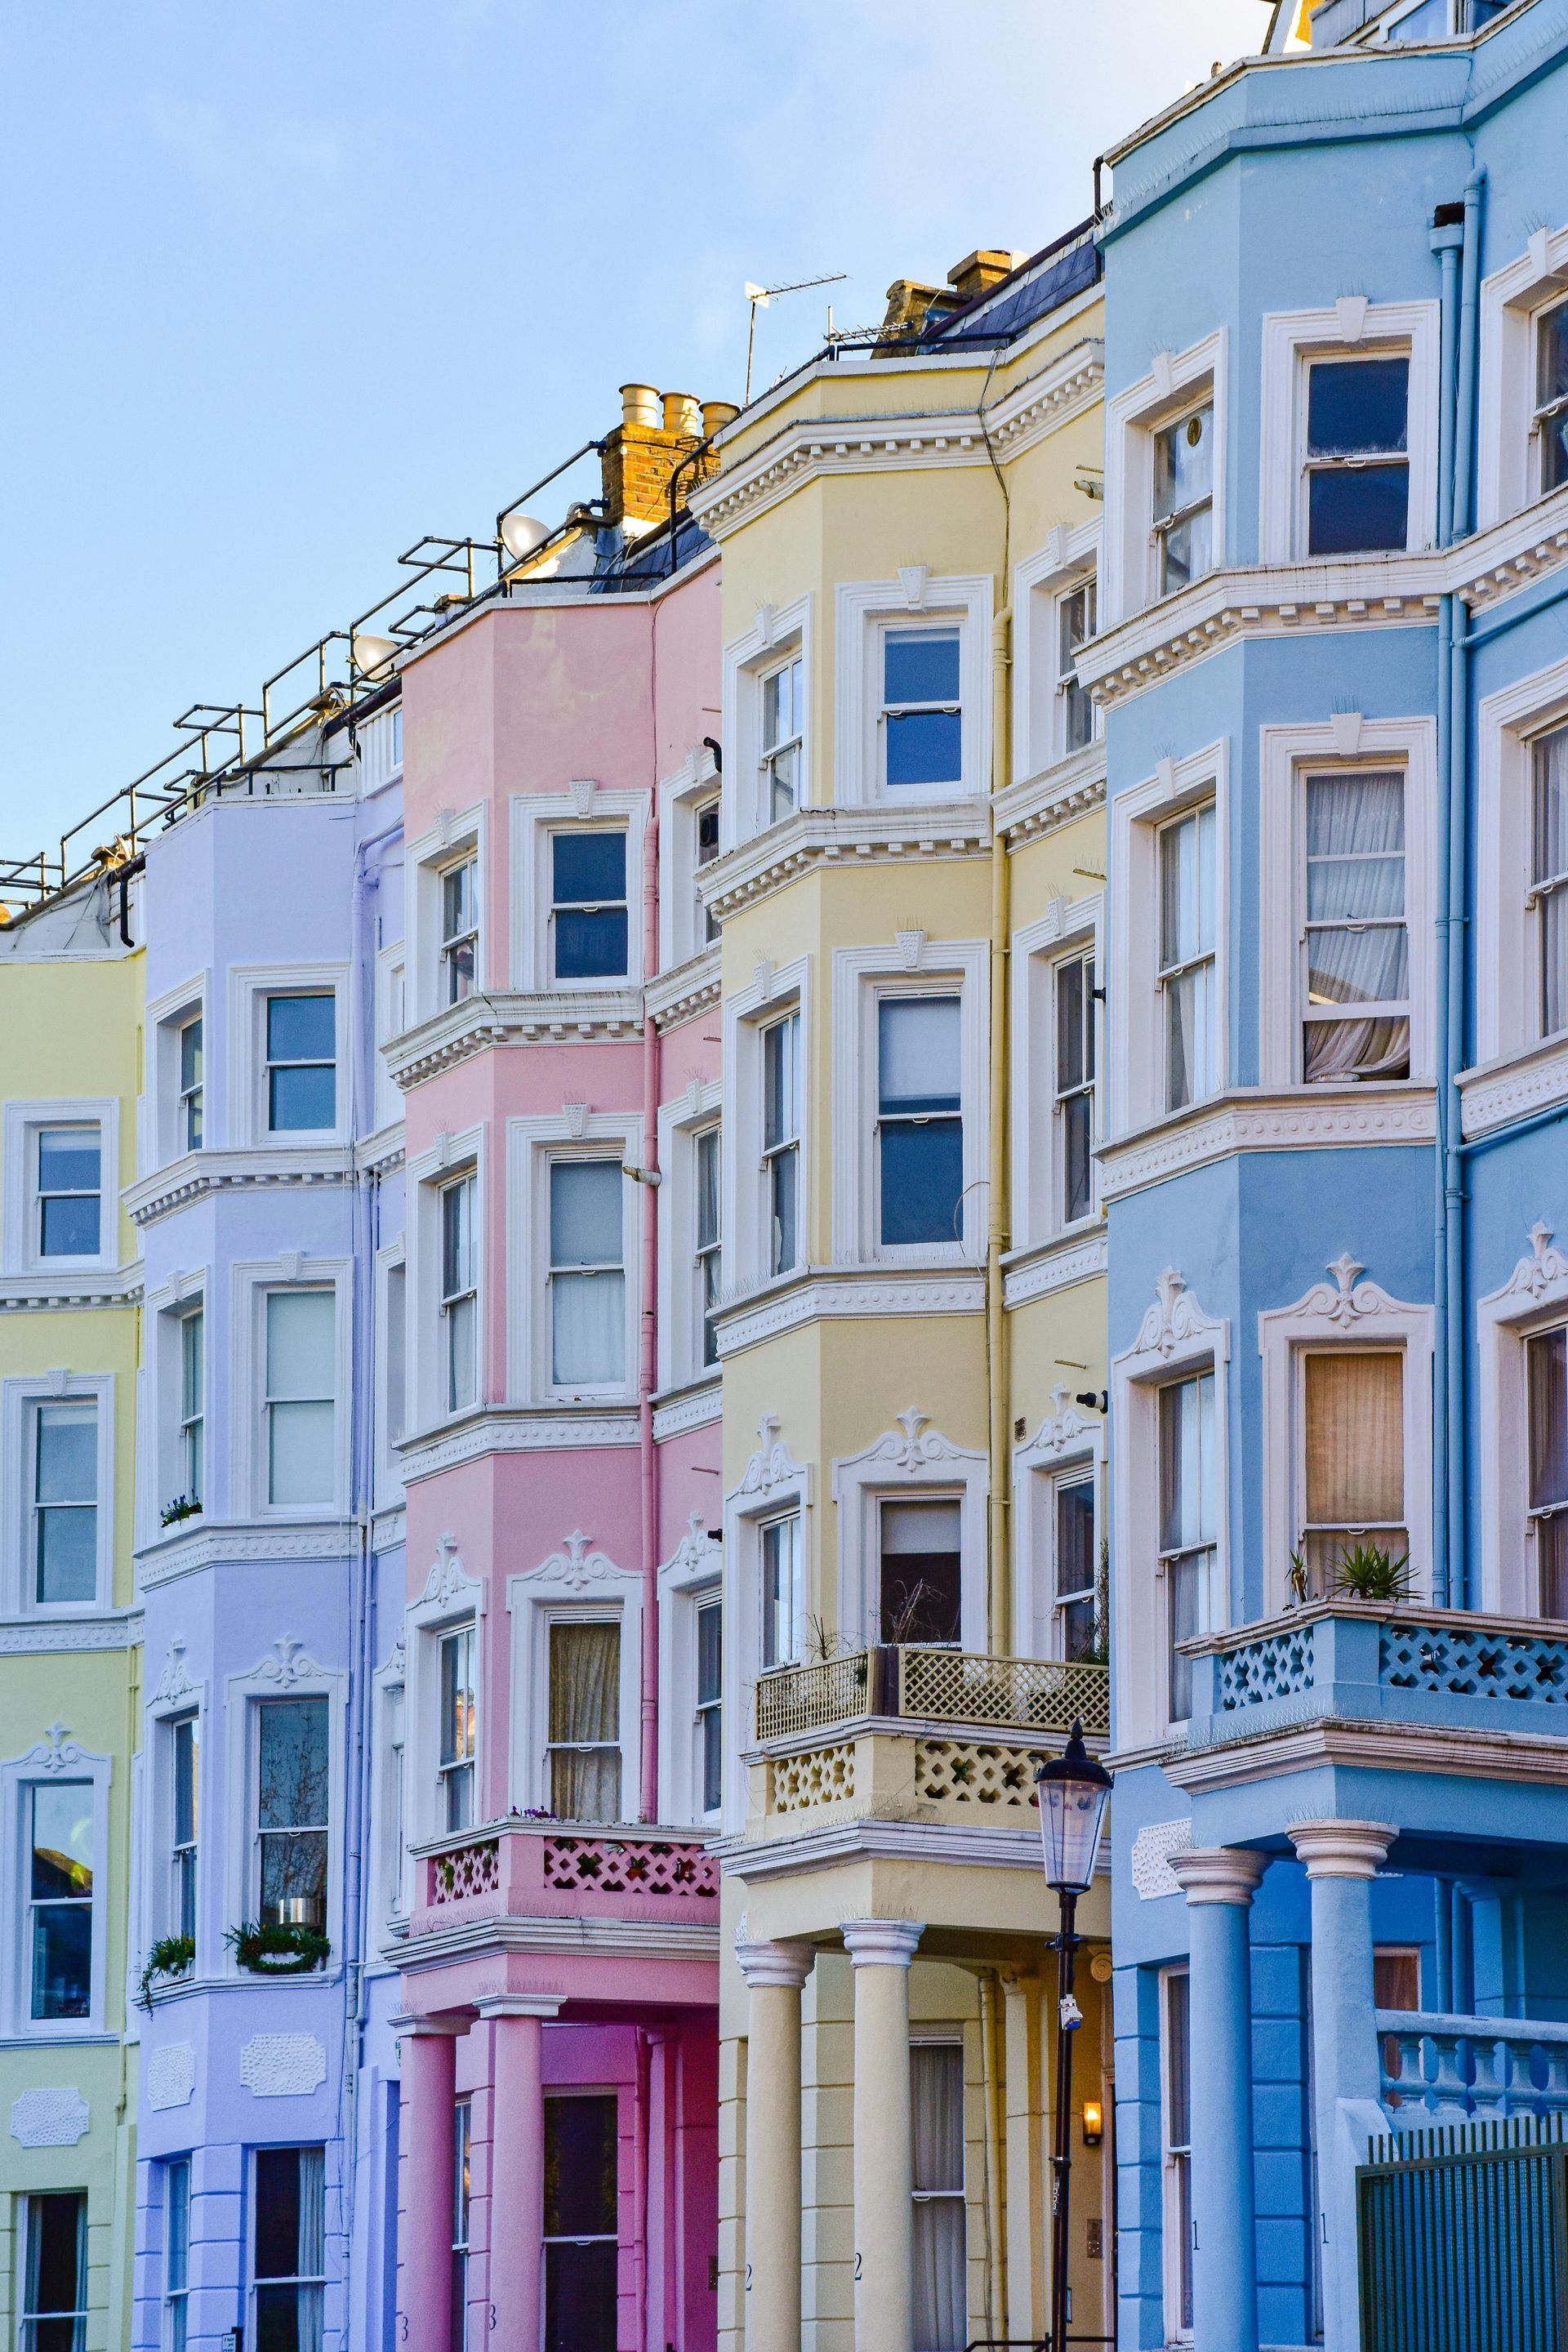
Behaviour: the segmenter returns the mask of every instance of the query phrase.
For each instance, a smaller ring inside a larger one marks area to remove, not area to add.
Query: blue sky
[[[618,414],[617,384],[633,378],[710,398],[739,397],[746,350],[743,287],[845,270],[847,283],[782,301],[759,319],[757,383],[764,383],[819,341],[829,297],[840,325],[876,322],[894,276],[938,278],[977,244],[1031,249],[1088,213],[1092,155],[1209,69],[1259,45],[1268,13],[1254,0],[73,0],[69,8],[11,9],[0,26],[0,194],[6,224],[3,551],[9,589],[0,687],[0,854],[26,855],[163,753],[174,717],[194,701],[254,700],[261,678],[393,585],[397,554],[423,533],[488,533],[498,506]]]

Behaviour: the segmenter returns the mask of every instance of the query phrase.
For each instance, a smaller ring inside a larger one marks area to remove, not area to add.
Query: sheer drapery
[[[1363,1351],[1308,1354],[1304,1366],[1305,1430],[1305,1549],[1315,1591],[1328,1591],[1342,1555],[1363,1533],[1396,1559],[1405,1551],[1402,1357],[1395,1353]]]
[[[1531,887],[1536,893],[1540,927],[1542,1034],[1550,1036],[1568,1026],[1568,728],[1561,728],[1535,743]]]
[[[1165,1003],[1166,1108],[1174,1110],[1212,1092],[1216,1081],[1215,902],[1215,809],[1212,803],[1163,829],[1160,836],[1160,969]]]
[[[550,1627],[550,1681],[551,1811],[558,1819],[613,1822],[620,1817],[619,1687],[620,1678],[620,1624],[602,1622],[557,1622]]]
[[[310,2147],[300,2151],[300,2212],[298,2265],[301,2281],[324,2280],[324,2150]],[[299,2290],[298,2352],[322,2352],[324,2326],[324,2287],[320,2284],[303,2284]]]
[[[1402,773],[1351,772],[1308,777],[1306,828],[1307,1007],[1303,1028],[1304,1077],[1309,1083],[1344,1078],[1395,1078],[1409,1075],[1409,954],[1405,914],[1404,779]],[[1339,1008],[1361,1005],[1382,1008],[1374,1018],[1346,1017]]]
[[[968,2337],[963,2189],[963,2052],[958,2044],[914,2044],[910,2051],[914,2203],[913,2217],[913,2341],[916,2352],[958,2352]]]
[[[617,1385],[624,1378],[625,1278],[618,1270],[584,1273],[555,1273],[552,1277],[552,1383],[563,1388]]]

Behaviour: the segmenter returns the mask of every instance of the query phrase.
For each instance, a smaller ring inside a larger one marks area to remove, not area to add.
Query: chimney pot
[[[668,433],[700,437],[700,410],[695,396],[681,393],[667,393],[662,395],[664,430]]]
[[[948,275],[948,282],[963,304],[972,301],[989,290],[1013,271],[1026,257],[1009,250],[982,248],[974,251],[954,266]]]
[[[658,429],[660,422],[658,392],[653,385],[634,383],[623,384],[620,388],[623,405],[623,423],[626,425]]]
[[[740,414],[739,405],[726,401],[710,401],[702,403],[701,411],[703,437],[712,437],[733,421]]]

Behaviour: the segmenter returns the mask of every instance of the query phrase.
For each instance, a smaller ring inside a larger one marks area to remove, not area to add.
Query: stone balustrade
[[[626,1918],[677,1924],[718,1924],[719,1870],[701,1832],[641,1824],[598,1827],[544,1821],[508,1821],[421,1845],[413,1852],[417,1892],[409,1929],[411,1938],[475,1922],[509,1918]]]
[[[1400,2128],[1465,2118],[1568,2114],[1568,2025],[1536,2020],[1381,2011],[1377,2012],[1381,2101]]]

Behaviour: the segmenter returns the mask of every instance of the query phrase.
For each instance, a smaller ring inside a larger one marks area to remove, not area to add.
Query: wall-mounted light
[[[1084,2145],[1090,2147],[1100,2146],[1103,2137],[1103,2108],[1100,2100],[1085,2098],[1082,2109],[1082,2135]]]

